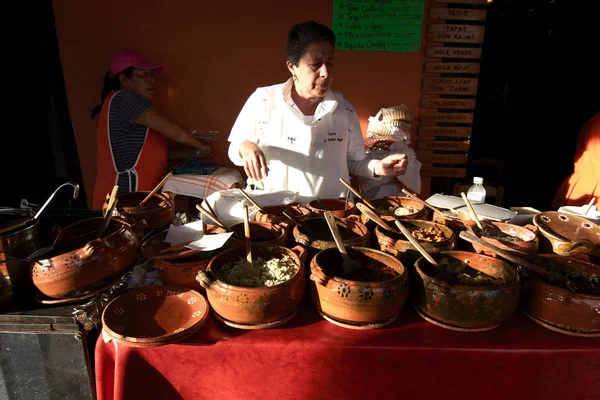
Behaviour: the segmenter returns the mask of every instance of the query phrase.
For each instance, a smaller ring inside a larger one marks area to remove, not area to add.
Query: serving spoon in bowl
[[[363,266],[357,261],[350,258],[346,250],[344,245],[343,240],[337,227],[335,219],[330,210],[324,212],[324,216],[327,223],[332,234],[337,247],[344,261],[343,260],[342,268],[346,277],[351,277],[357,274],[357,273]]]

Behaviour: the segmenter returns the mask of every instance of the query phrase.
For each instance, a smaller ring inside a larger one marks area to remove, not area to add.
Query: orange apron
[[[150,129],[146,129],[146,137],[136,162],[132,168],[124,171],[117,171],[109,137],[110,133],[108,121],[111,99],[119,91],[114,91],[106,97],[99,119],[97,142],[97,173],[93,196],[93,209],[101,209],[106,199],[106,196],[110,194],[114,185],[116,185],[120,174],[125,174],[129,176],[130,187],[119,187],[119,193],[134,191],[152,191],[165,176],[167,167],[167,142],[164,136]],[[136,176],[136,185],[133,184],[132,175]]]
[[[576,206],[585,206],[594,196],[596,199],[594,203],[600,209],[600,112],[597,112],[583,127],[577,142],[574,160],[574,171],[562,184],[558,190],[553,200],[552,205],[556,209],[563,205]]]

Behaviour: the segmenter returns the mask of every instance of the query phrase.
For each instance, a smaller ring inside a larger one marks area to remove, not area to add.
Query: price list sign
[[[382,51],[415,52],[420,50],[421,44],[422,27],[424,12],[424,0],[334,0],[332,29],[336,35],[336,49],[342,50],[365,51]]]

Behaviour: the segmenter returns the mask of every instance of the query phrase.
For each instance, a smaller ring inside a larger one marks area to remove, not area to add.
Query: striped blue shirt
[[[149,102],[136,92],[129,90],[121,90],[112,97],[109,110],[109,139],[115,165],[118,172],[118,179],[119,193],[123,192],[136,191],[137,185],[137,180],[135,174],[129,172],[136,164],[145,141],[147,133],[147,127],[133,123],[135,119],[153,106]]]

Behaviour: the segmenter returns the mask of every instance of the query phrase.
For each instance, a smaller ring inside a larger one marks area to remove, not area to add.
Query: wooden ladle
[[[346,277],[350,277],[355,275],[359,271],[362,266],[359,262],[350,258],[346,250],[344,245],[343,240],[340,234],[334,217],[330,210],[324,212],[324,216],[327,223],[331,232],[337,247],[342,256],[343,260],[342,268]]]
[[[408,197],[420,203],[434,211],[442,215],[445,213],[441,210],[431,205],[414,194],[408,191],[404,188],[401,191]]]
[[[241,188],[238,188],[238,189],[247,200],[253,205],[258,208],[258,209],[261,213],[266,214],[265,210],[254,200]]]
[[[467,241],[478,245],[488,250],[493,252],[503,258],[516,264],[526,268],[531,271],[536,273],[552,282],[561,282],[565,279],[521,258],[515,256],[480,238],[470,232],[464,231],[460,231],[459,237]]]
[[[119,186],[115,185],[111,193],[105,215],[97,237],[102,238],[109,224],[112,217],[118,201],[116,197],[118,192]]]
[[[396,220],[395,222],[400,231],[409,241],[427,260],[427,261],[436,266],[439,266],[437,262],[422,246],[418,241],[410,232],[400,221]],[[374,212],[367,207],[359,203],[357,206],[359,210],[376,223],[383,228],[392,232],[398,233],[398,230],[391,227],[384,221]]]
[[[258,275],[258,272],[253,265],[252,250],[251,232],[248,214],[248,206],[244,203],[244,227],[245,237],[246,255],[246,259],[248,263],[248,273],[252,275]]]
[[[363,202],[370,208],[374,211],[377,209],[374,205],[365,198],[358,190],[353,187],[346,181],[343,178],[339,178],[339,181],[357,196],[359,197],[362,202]]]
[[[157,192],[172,175],[173,173],[171,172],[165,176],[161,181],[140,203],[140,205],[144,205],[148,200],[154,196]]]
[[[472,206],[465,193],[466,192],[461,192],[461,195],[463,199],[469,210],[471,217],[475,222],[480,230],[484,229],[477,215]]]
[[[216,215],[202,207],[200,204],[197,204],[196,207],[200,212],[206,215],[210,218],[220,227],[228,232],[231,230],[227,228],[216,216]]]

